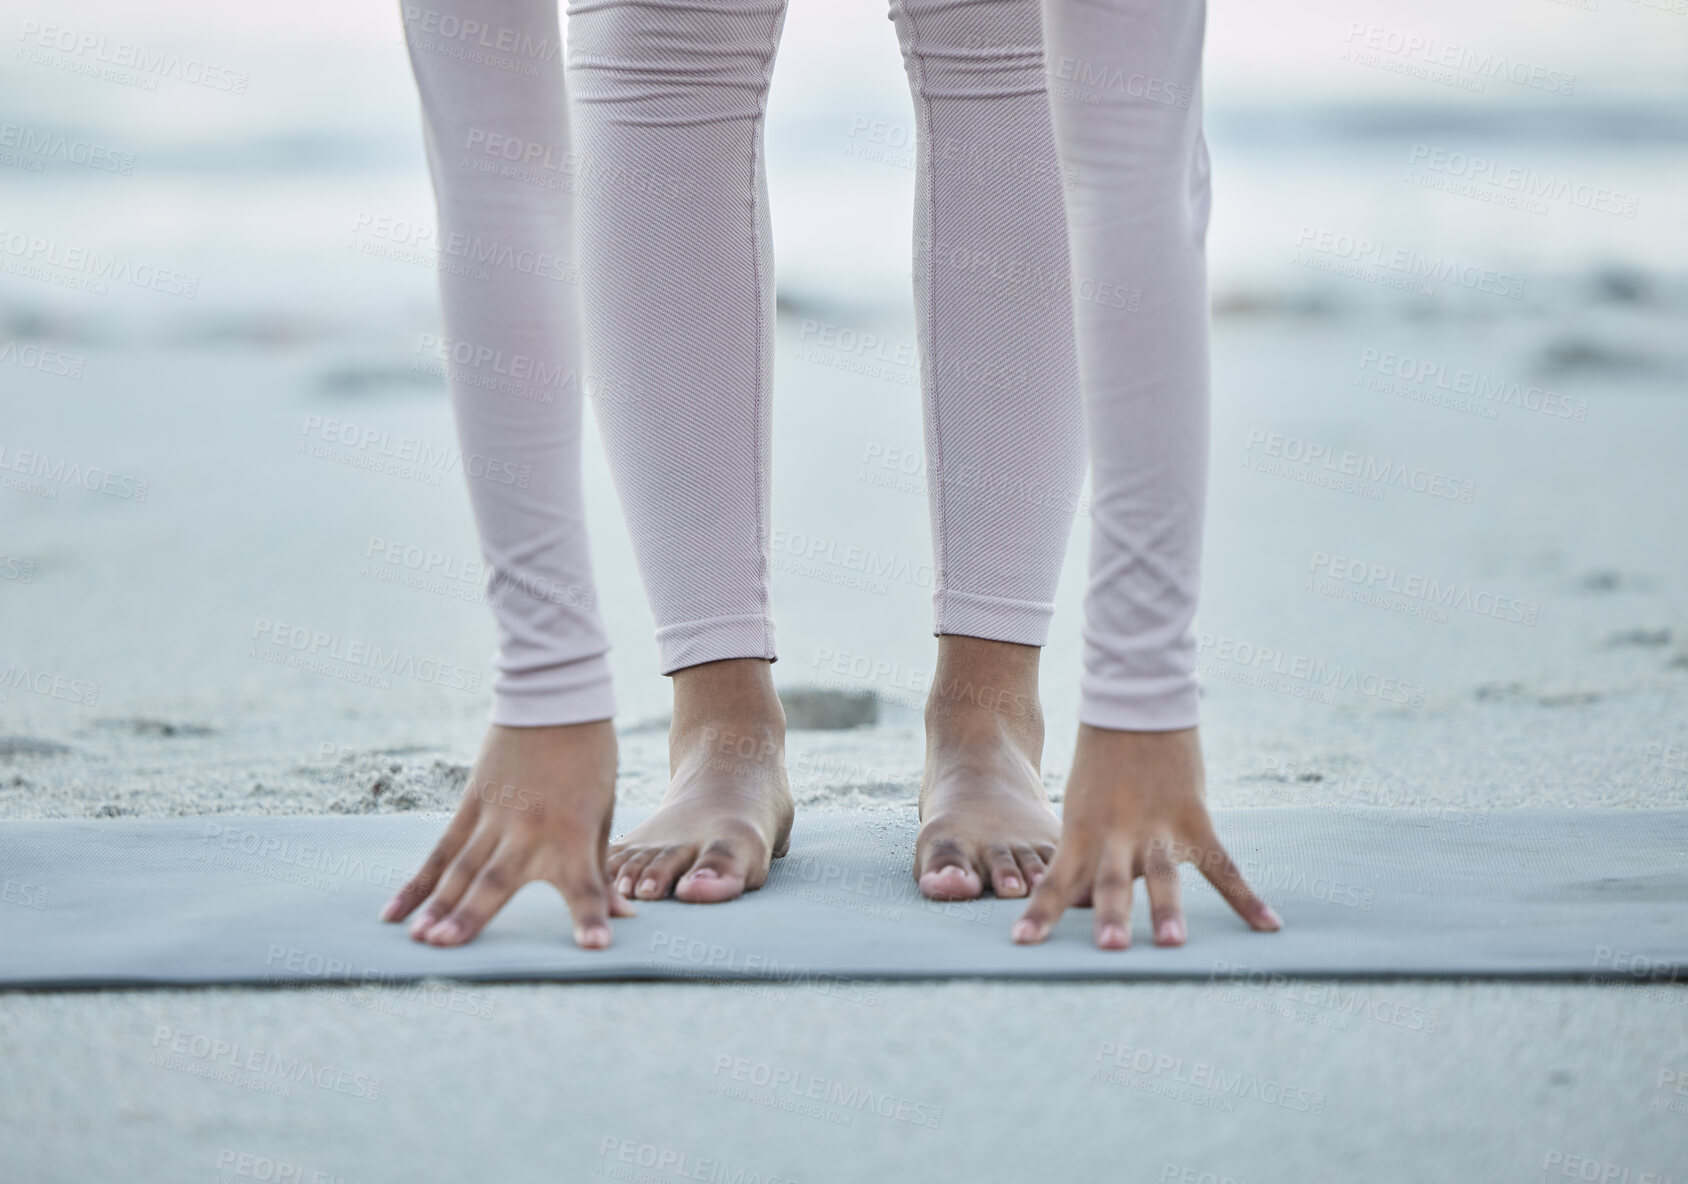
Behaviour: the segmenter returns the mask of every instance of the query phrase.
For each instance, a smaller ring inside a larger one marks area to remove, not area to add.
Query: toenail
[[[652,878],[646,878],[639,883],[638,889],[640,895],[656,891],[657,887],[657,882]]]
[[[1127,939],[1124,927],[1114,924],[1102,926],[1097,938],[1101,945],[1109,947],[1120,947],[1125,945]]]
[[[1037,934],[1037,925],[1029,919],[1022,919],[1014,925],[1011,936],[1017,942],[1024,942],[1034,940]]]
[[[431,943],[449,943],[456,940],[461,935],[461,926],[456,921],[446,920],[430,930],[427,935],[427,940]]]
[[[1011,890],[1018,890],[1021,886],[1021,882],[1018,877],[1012,876],[1005,876],[1002,882],[1004,887]]]
[[[1165,944],[1176,944],[1183,940],[1184,933],[1182,924],[1177,919],[1169,918],[1162,922],[1158,928],[1157,935],[1158,940]]]
[[[697,868],[690,873],[688,878],[695,881],[702,879],[714,879],[718,878],[717,872],[711,868]]]
[[[617,882],[617,891],[623,896],[631,895],[633,888],[633,884],[631,878],[624,877]]]

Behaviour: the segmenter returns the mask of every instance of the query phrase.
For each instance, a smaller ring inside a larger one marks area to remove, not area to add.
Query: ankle
[[[1044,723],[1038,692],[1038,648],[966,637],[941,636],[939,658],[925,709],[925,723],[929,740],[935,743],[966,743],[993,732],[1041,752],[1044,735]]]
[[[760,659],[730,659],[687,668],[673,674],[674,709],[670,730],[671,763],[677,767],[683,757],[696,754],[711,760],[735,760],[748,765],[782,756],[786,720],[771,678],[770,663]]]
[[[680,734],[717,721],[731,721],[770,726],[783,732],[786,719],[771,677],[770,663],[761,659],[730,659],[682,669],[673,674],[673,733]]]

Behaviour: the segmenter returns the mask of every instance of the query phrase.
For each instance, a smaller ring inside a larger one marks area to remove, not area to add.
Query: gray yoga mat
[[[1222,811],[1218,823],[1235,859],[1287,922],[1278,935],[1251,933],[1189,867],[1184,868],[1190,940],[1181,950],[1152,947],[1140,885],[1133,949],[1104,953],[1091,947],[1089,910],[1072,911],[1042,947],[1015,947],[1007,934],[1024,903],[993,900],[935,905],[918,896],[908,870],[916,826],[912,812],[812,813],[799,818],[791,847],[764,889],[726,907],[641,902],[639,918],[616,921],[613,948],[589,953],[572,946],[564,905],[549,885],[530,885],[471,945],[443,951],[411,943],[402,926],[379,924],[376,912],[443,829],[441,816],[295,817],[0,823],[0,987],[228,983],[392,982],[434,977],[474,980],[591,979],[771,979],[846,995],[864,979],[934,977],[1220,979],[1284,975],[1327,977],[1463,976],[1672,981],[1688,961],[1688,810],[1529,809],[1471,812],[1277,807]]]

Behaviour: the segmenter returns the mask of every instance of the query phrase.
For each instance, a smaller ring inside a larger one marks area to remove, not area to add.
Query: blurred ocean
[[[1607,275],[1644,273],[1650,288],[1673,286],[1688,254],[1688,15],[1638,0],[1515,0],[1487,5],[1306,3],[1272,10],[1221,0],[1209,11],[1208,128],[1216,175],[1211,260],[1218,309],[1339,308],[1383,294],[1292,262],[1305,227],[1529,279],[1524,299],[1485,313],[1536,316],[1587,299]],[[5,232],[148,262],[200,280],[194,300],[119,284],[99,298],[17,274],[9,247],[0,310],[10,331],[101,339],[295,341],[312,336],[366,342],[411,332],[431,314],[433,277],[426,267],[361,256],[347,247],[372,225],[430,229],[432,210],[396,4],[352,9],[319,1],[268,12],[199,4],[11,3],[0,20],[8,61],[0,82],[0,176]],[[843,309],[867,316],[906,315],[913,119],[892,29],[876,6],[797,0],[791,8],[770,106],[768,135],[780,286],[792,307]],[[215,80],[92,74],[123,40],[214,67]],[[1468,64],[1431,72],[1431,59]]]
[[[1543,657],[1545,635],[1433,630],[1291,590],[1262,607],[1261,586],[1295,587],[1308,555],[1368,537],[1420,564],[1531,581],[1552,567],[1644,557],[1683,500],[1682,482],[1653,493],[1621,545],[1607,528],[1615,507],[1574,499],[1551,541],[1535,516],[1582,482],[1616,497],[1657,471],[1628,453],[1680,438],[1688,293],[1688,14],[1672,0],[1499,0],[1486,4],[1316,0],[1287,6],[1216,0],[1208,12],[1207,121],[1215,188],[1210,250],[1216,325],[1215,491],[1206,621],[1386,662],[1457,699],[1448,664],[1485,656],[1496,671],[1582,659]],[[53,617],[8,646],[102,676],[110,698],[192,700],[205,671],[239,651],[255,613],[307,612],[377,634],[431,630],[454,659],[479,669],[492,641],[485,607],[355,582],[360,546],[407,517],[450,554],[474,554],[459,480],[432,491],[292,455],[303,417],[324,414],[449,441],[444,384],[418,344],[437,331],[431,201],[397,5],[10,2],[0,18],[0,407],[6,439],[155,477],[151,507],[0,493],[10,552],[119,577],[117,564],[169,563],[178,579],[139,580],[121,605],[106,592],[33,593],[36,612],[86,611],[127,621],[122,654]],[[777,371],[776,580],[787,681],[812,680],[828,653],[874,654],[881,693],[918,701],[911,673],[928,661],[925,509],[918,488],[864,491],[867,466],[919,449],[909,278],[913,118],[893,31],[880,5],[794,0],[774,84],[767,133],[782,319]],[[1476,481],[1483,497],[1459,519],[1419,502],[1351,514],[1339,496],[1237,472],[1246,433],[1263,427],[1435,464]],[[600,579],[627,716],[664,710],[641,597],[600,455],[587,457]],[[1540,407],[1459,408],[1428,397],[1459,369],[1592,405],[1604,435],[1569,432]],[[1071,704],[1083,546],[1070,557],[1048,669],[1055,712]],[[813,561],[813,540],[905,558],[912,577],[864,589]],[[45,239],[58,259],[80,250],[123,261],[130,278],[90,292],[74,268],[38,266],[25,256]],[[203,64],[191,77],[110,70],[101,57],[122,41]],[[1258,517],[1271,507],[1307,529],[1263,552]],[[1354,394],[1389,354],[1400,396]],[[141,661],[145,687],[111,664]],[[303,699],[323,684],[296,673]],[[313,565],[292,572],[276,548]]]

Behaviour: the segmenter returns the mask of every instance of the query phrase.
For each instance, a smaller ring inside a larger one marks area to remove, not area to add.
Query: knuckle
[[[953,837],[944,836],[934,839],[929,845],[928,850],[931,855],[958,856],[964,852],[960,841]]]
[[[607,899],[601,878],[588,874],[581,874],[577,872],[565,878],[562,887],[565,897],[571,902],[587,904],[600,904]]]

